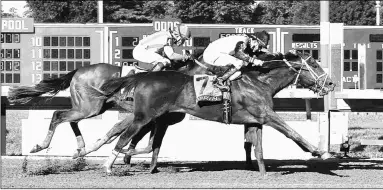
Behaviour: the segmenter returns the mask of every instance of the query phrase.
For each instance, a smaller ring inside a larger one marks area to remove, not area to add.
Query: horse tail
[[[43,80],[39,83],[33,86],[25,86],[15,87],[11,88],[8,94],[8,99],[10,103],[19,103],[24,104],[28,102],[34,98],[42,95],[46,93],[48,93],[54,96],[60,91],[67,89],[70,85],[70,83],[73,77],[77,70],[74,70],[63,76],[58,78],[52,79],[47,79]]]

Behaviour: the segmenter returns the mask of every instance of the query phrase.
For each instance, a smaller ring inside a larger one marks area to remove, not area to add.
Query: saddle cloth
[[[222,94],[221,90],[214,85],[213,82],[216,78],[216,76],[206,75],[194,75],[194,88],[196,96],[196,101],[197,105],[198,103],[203,101],[216,102],[222,101]]]

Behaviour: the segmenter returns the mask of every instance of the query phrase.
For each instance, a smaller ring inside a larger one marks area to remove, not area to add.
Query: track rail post
[[[310,100],[312,99],[303,99],[305,100],[306,110],[306,118],[307,120],[311,120],[312,119],[311,114],[311,101]]]
[[[5,156],[6,154],[6,105],[2,103],[1,106],[1,156]]]

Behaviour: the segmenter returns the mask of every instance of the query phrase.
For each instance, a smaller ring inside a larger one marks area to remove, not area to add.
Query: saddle
[[[228,124],[231,123],[231,100],[230,85],[230,81],[228,80],[224,82],[226,87],[228,87],[228,89],[223,90],[215,85],[215,83],[217,76],[215,75],[209,75],[203,74],[205,75],[194,75],[194,87],[196,98],[196,102],[200,107],[213,104],[222,103],[223,107],[222,109],[223,111],[223,119],[224,123]]]

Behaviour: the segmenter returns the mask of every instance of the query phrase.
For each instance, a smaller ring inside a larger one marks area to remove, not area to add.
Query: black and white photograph
[[[1,189],[383,189],[383,1],[367,0],[302,0],[266,1],[244,0],[162,0],[1,0]]]

